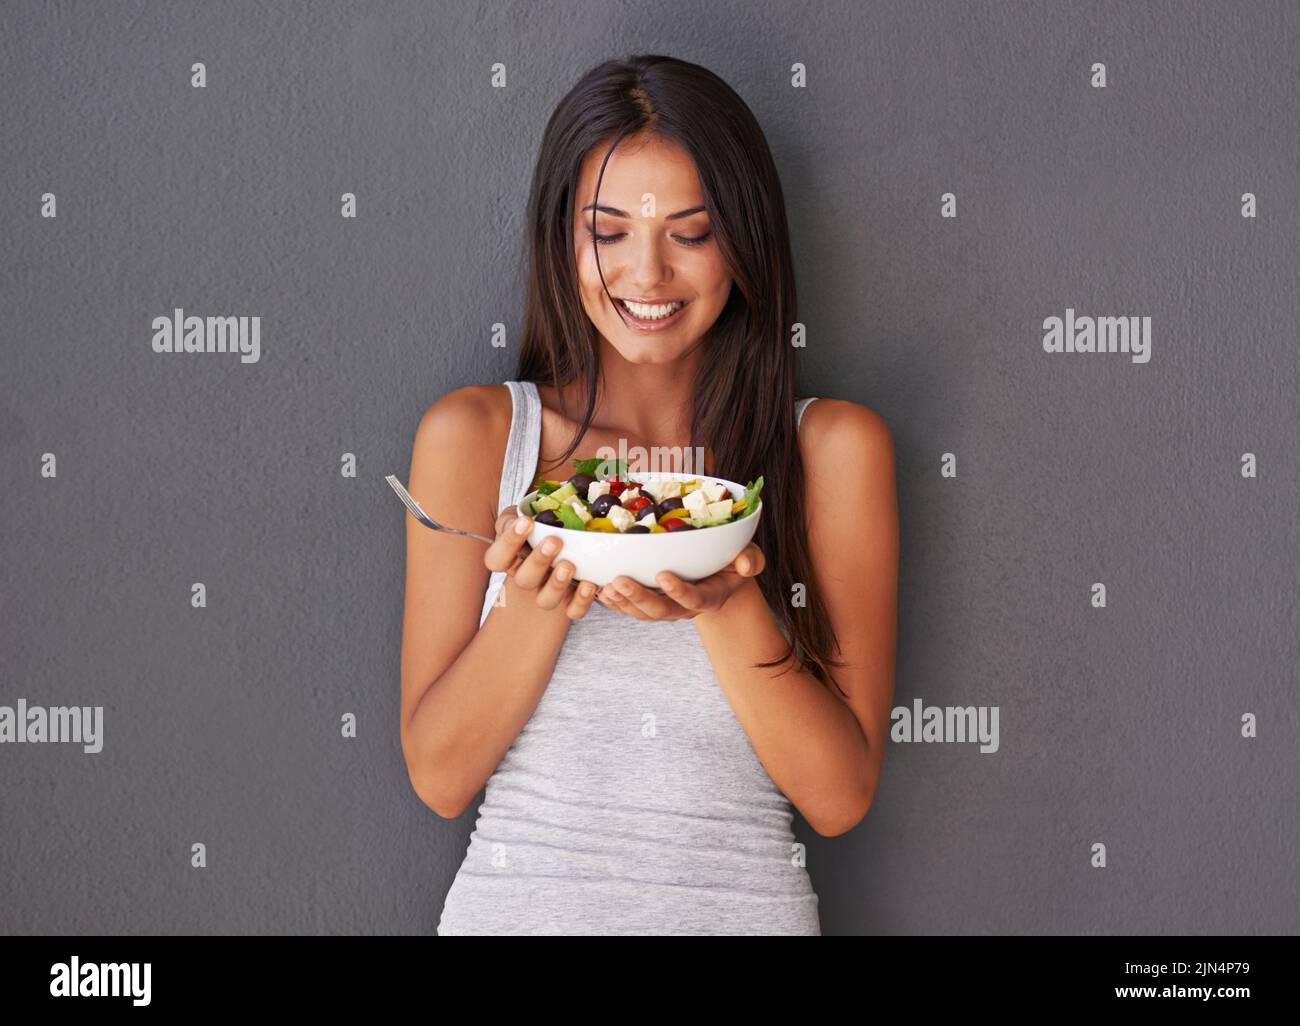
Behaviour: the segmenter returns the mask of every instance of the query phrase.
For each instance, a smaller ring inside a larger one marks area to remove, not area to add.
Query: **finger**
[[[651,619],[674,619],[682,611],[671,600],[654,592],[627,577],[618,577],[612,582],[612,586],[622,597],[624,602]]]
[[[552,561],[561,549],[561,544],[558,538],[553,536],[544,540],[523,562],[513,574],[517,586],[526,590],[534,590],[540,586]]]
[[[754,577],[765,568],[765,557],[756,544],[750,543],[737,557],[733,564],[736,572],[745,577]]]
[[[667,571],[660,573],[656,579],[670,599],[686,609],[695,612],[702,612],[712,610],[717,605],[717,596],[710,590],[691,582],[686,582]]]
[[[600,601],[610,610],[619,613],[638,619],[648,619],[645,615],[633,605],[625,600],[622,595],[615,590],[611,584],[601,589],[597,596]]]
[[[572,564],[566,561],[558,561],[554,566],[551,573],[537,593],[536,602],[539,607],[550,610],[556,608],[560,603],[568,598],[574,569]]]
[[[505,508],[499,513],[495,523],[495,533],[499,534],[506,529],[507,525],[519,515],[517,506],[512,505]]]
[[[490,570],[496,572],[507,572],[513,566],[526,542],[528,535],[532,528],[532,519],[527,517],[517,517],[503,532],[499,533],[484,555],[484,564]]]
[[[581,582],[576,589],[566,608],[566,615],[575,622],[585,616],[591,605],[597,590],[596,586],[590,582]]]

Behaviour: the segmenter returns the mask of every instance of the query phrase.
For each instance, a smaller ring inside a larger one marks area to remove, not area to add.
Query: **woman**
[[[402,744],[413,788],[441,817],[459,817],[486,784],[477,825],[443,911],[438,933],[821,934],[817,900],[791,829],[792,805],[825,837],[845,833],[865,816],[880,776],[895,669],[897,518],[891,434],[878,414],[848,401],[795,401],[795,291],[782,192],[765,139],[748,107],[724,82],[698,65],[649,55],[591,70],[558,105],[545,130],[529,201],[530,271],[518,382],[457,389],[430,406],[415,435],[409,490],[439,521],[496,537],[491,545],[427,530],[410,517],[402,664]],[[725,571],[691,584],[663,573],[658,592],[622,578],[599,590],[575,579],[561,549],[524,544],[530,521],[513,506],[538,476],[569,479],[573,460],[620,448],[704,449],[705,473],[745,482],[764,474],[763,510],[755,541]]]

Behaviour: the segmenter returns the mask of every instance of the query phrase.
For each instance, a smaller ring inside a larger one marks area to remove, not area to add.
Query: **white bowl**
[[[761,497],[755,511],[741,519],[725,524],[702,528],[661,533],[610,533],[595,531],[581,531],[534,522],[527,542],[535,548],[552,535],[560,540],[562,547],[551,563],[566,560],[575,567],[575,579],[603,586],[619,576],[626,576],[649,588],[659,588],[654,575],[666,570],[685,581],[695,581],[711,575],[728,566],[750,542],[757,528],[762,509]],[[657,477],[671,480],[716,482],[725,486],[734,500],[745,495],[745,486],[724,479],[696,474],[660,473],[639,475],[632,480]],[[536,494],[535,489],[519,499],[519,508]]]

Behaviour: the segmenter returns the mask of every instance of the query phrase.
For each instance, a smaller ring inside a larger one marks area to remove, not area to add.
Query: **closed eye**
[[[586,228],[587,236],[594,239],[597,244],[604,245],[615,243],[625,237],[626,233],[620,233],[612,235],[602,235],[594,233],[590,228]],[[672,236],[679,242],[688,246],[698,246],[703,244],[711,238],[713,232],[709,231],[699,236],[694,237]]]

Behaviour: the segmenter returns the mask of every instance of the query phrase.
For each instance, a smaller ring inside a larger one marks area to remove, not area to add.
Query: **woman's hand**
[[[519,515],[516,506],[509,506],[500,513],[495,524],[496,538],[484,555],[484,565],[493,572],[505,572],[516,590],[534,594],[538,606],[549,611],[564,603],[566,615],[573,621],[581,619],[591,606],[597,588],[590,582],[582,582],[573,588],[573,565],[565,560],[551,565],[562,546],[558,538],[548,538],[535,550],[528,546],[526,540],[532,526],[531,518]]]
[[[765,567],[765,559],[758,546],[752,543],[737,556],[730,566],[700,581],[688,583],[665,571],[656,576],[656,581],[667,594],[661,595],[626,577],[620,576],[601,589],[598,597],[604,605],[640,620],[674,620],[694,617],[701,613],[714,611],[722,606],[730,596]]]

